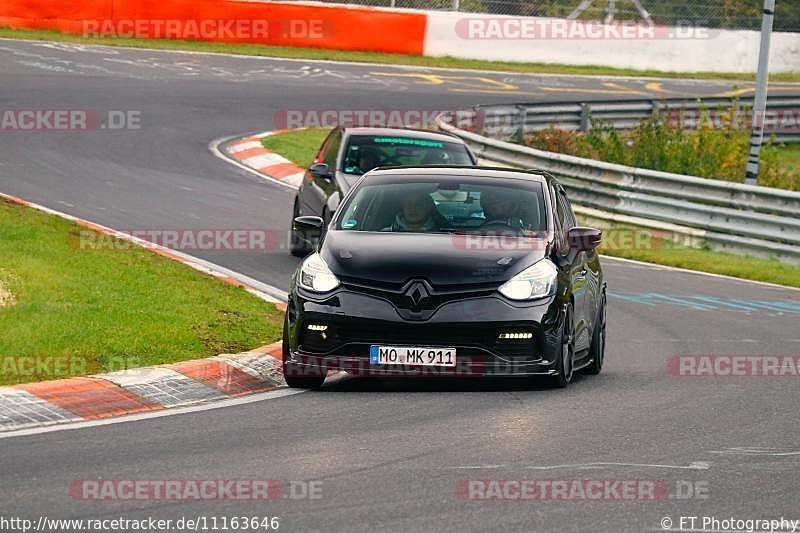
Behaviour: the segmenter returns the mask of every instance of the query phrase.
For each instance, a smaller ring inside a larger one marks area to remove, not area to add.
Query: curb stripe
[[[104,375],[106,379],[152,403],[168,408],[182,406],[206,401],[222,399],[226,397],[217,391],[174,370],[163,367],[155,367],[144,369],[134,369]]]
[[[261,138],[291,130],[277,130],[259,134],[254,136],[249,136],[228,141],[220,147],[226,156],[251,169],[271,179],[279,181],[297,188],[305,176],[305,169],[277,153],[265,148],[261,144]]]
[[[261,142],[257,140],[253,141],[244,141],[235,143],[230,146],[229,151],[232,153],[240,153],[240,152],[255,148],[262,148]]]
[[[0,387],[0,431],[11,430],[81,421],[82,419],[22,389],[10,387]]]
[[[0,433],[44,426],[79,422],[188,406],[285,388],[281,370],[282,342],[275,342],[244,353],[158,366],[133,369],[106,374],[0,387]]]
[[[259,169],[270,174],[272,176],[279,179],[284,179],[290,176],[304,172],[298,166],[290,162],[284,163],[271,165],[271,166]]]
[[[218,360],[203,360],[189,361],[172,365],[168,367],[228,396],[237,396],[270,390],[275,388],[274,384],[257,378],[237,368]]]
[[[162,406],[152,403],[105,380],[93,378],[72,378],[47,382],[34,383],[15,386],[83,419],[93,420],[132,413],[163,409]]]
[[[259,155],[251,156],[241,160],[243,163],[253,168],[265,168],[286,163],[286,160],[281,156],[272,152],[266,151],[266,149],[252,149],[255,150],[259,150]]]

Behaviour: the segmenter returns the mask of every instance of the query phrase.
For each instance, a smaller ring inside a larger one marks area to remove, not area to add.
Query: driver
[[[359,153],[357,165],[360,171],[365,173],[380,166],[381,157],[377,150],[371,147],[363,147]]]
[[[504,226],[514,229],[521,229],[524,225],[519,215],[520,211],[519,199],[514,196],[513,192],[501,189],[493,188],[482,193],[480,199],[480,203],[484,213],[485,220],[483,227],[491,226],[498,227]]]
[[[441,228],[444,224],[443,217],[439,214],[434,201],[429,194],[419,191],[408,195],[403,199],[401,211],[396,215],[395,220],[392,225],[383,231],[404,232],[426,232],[435,230]]]

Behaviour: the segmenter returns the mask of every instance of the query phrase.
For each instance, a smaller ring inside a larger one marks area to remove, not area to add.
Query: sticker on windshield
[[[395,137],[374,137],[374,143],[379,144],[396,144],[436,148],[443,148],[444,146],[442,142],[432,141],[423,139],[419,139]]]

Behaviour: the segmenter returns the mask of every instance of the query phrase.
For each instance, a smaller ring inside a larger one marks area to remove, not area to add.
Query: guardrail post
[[[580,132],[587,132],[591,127],[591,104],[587,103],[581,103],[580,128]]]
[[[662,106],[661,102],[655,101],[651,101],[651,115],[654,117],[659,117],[663,123],[665,117],[661,116]]]
[[[514,116],[514,132],[513,136],[514,142],[519,144],[523,144],[525,131],[525,125],[527,114],[527,106],[517,106],[517,112]]]

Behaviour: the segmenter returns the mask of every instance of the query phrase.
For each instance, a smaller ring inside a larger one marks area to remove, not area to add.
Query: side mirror
[[[306,232],[307,231],[318,231],[322,229],[324,225],[324,221],[321,217],[315,216],[299,216],[294,219],[293,224],[295,230]]]
[[[601,230],[585,227],[572,227],[567,234],[567,240],[569,248],[577,252],[594,250],[600,245],[602,238],[602,234]]]
[[[332,176],[330,172],[329,166],[325,163],[316,163],[309,166],[309,171],[313,177],[321,178],[326,179],[330,179]]]

